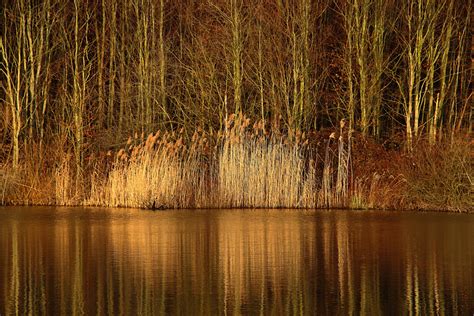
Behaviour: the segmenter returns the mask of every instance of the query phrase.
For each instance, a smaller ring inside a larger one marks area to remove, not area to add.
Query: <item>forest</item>
[[[327,207],[429,209],[459,211],[474,211],[472,114],[474,50],[472,0],[205,0],[97,0],[4,0],[1,5],[0,42],[0,204],[97,205],[154,208],[232,207]]]

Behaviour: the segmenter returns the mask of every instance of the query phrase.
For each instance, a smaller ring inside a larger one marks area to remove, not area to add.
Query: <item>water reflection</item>
[[[179,314],[371,314],[391,313],[398,314],[472,314],[474,307],[472,292],[474,288],[474,220],[472,216],[453,214],[433,214],[284,211],[280,210],[242,211],[174,211],[157,213],[131,210],[17,208],[0,208],[0,314],[53,314],[76,315],[89,314],[138,315]]]

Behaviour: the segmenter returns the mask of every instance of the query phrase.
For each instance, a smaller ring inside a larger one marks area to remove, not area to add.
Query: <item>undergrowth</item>
[[[406,179],[406,193],[408,201],[415,207],[440,210],[463,211],[474,211],[474,204],[473,179],[474,175],[473,144],[462,140],[459,140],[452,143],[442,143],[435,147],[423,146],[414,152],[411,164],[407,164],[404,172]]]
[[[306,208],[413,209],[455,211],[474,211],[472,142],[464,139],[436,148],[420,142],[412,153],[387,148],[348,130],[342,120],[338,129],[307,133],[283,130],[260,121],[253,124],[244,116],[231,115],[220,132],[198,129],[188,137],[186,131],[164,132],[158,131],[147,136],[135,134],[121,148],[88,156],[82,183],[77,187],[71,152],[52,152],[39,162],[31,155],[25,155],[20,168],[14,172],[8,164],[0,165],[0,204],[81,205],[162,209],[171,208]]]

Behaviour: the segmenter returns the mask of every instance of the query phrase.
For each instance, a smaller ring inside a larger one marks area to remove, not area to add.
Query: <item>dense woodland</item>
[[[166,130],[173,131],[183,130],[189,139],[197,128],[210,132],[221,130],[232,113],[242,113],[250,119],[270,125],[277,121],[288,134],[298,131],[318,131],[339,126],[340,119],[345,119],[350,129],[382,143],[390,139],[409,152],[422,138],[431,145],[472,131],[472,77],[473,15],[472,0],[250,0],[171,1],[167,0],[73,0],[4,0],[1,8],[0,69],[1,73],[0,100],[0,160],[15,170],[28,158],[41,165],[58,152],[69,153],[79,175],[94,154],[120,148],[130,135]]]

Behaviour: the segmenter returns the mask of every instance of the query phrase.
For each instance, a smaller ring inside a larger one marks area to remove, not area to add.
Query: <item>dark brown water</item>
[[[249,314],[285,314],[332,315],[349,313],[369,315],[386,314],[445,314],[474,315],[474,216],[457,214],[340,211],[250,210],[165,211],[159,212],[118,209],[49,208],[0,208],[0,314],[66,315],[83,314],[143,315],[176,314],[192,315]]]

